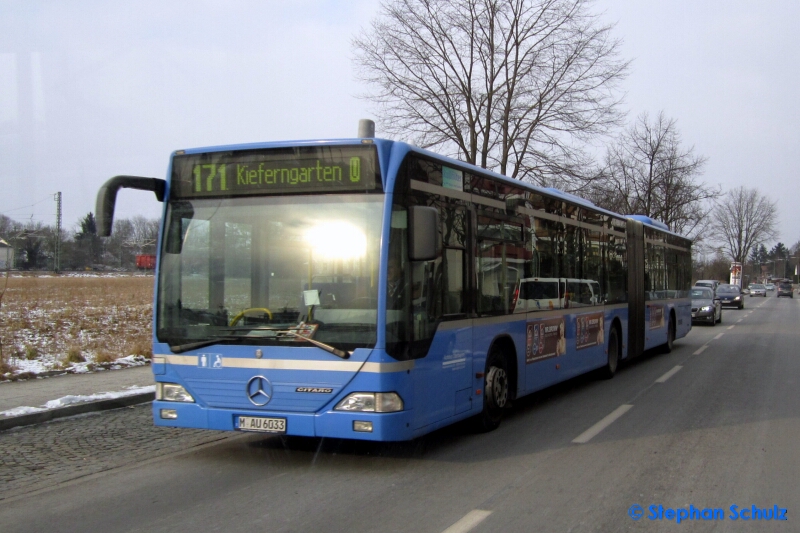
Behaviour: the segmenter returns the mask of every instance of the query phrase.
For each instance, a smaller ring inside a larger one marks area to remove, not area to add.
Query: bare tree
[[[103,239],[104,246],[103,263],[107,266],[114,266],[120,268],[132,267],[135,263],[135,255],[128,245],[132,238],[133,232],[133,225],[129,219],[115,219],[113,222],[113,230],[111,236]]]
[[[140,215],[131,218],[132,229],[132,233],[130,245],[134,247],[137,253],[155,253],[155,247],[158,236],[159,223],[159,219],[148,219]]]
[[[361,79],[375,91],[365,96],[377,104],[381,128],[389,134],[519,179],[550,184],[554,176],[582,176],[588,160],[579,144],[619,123],[617,84],[624,78],[629,63],[618,59],[619,41],[611,37],[612,26],[600,24],[597,16],[588,11],[590,0],[391,0],[384,3],[369,32],[353,41]]]
[[[599,174],[601,178],[590,185],[589,194],[597,204],[623,214],[642,214],[664,222],[675,232],[690,235],[705,218],[705,202],[718,196],[720,191],[697,181],[707,159],[694,154],[693,148],[684,148],[674,119],[667,119],[662,111],[651,121],[647,113],[640,115],[632,126],[619,137],[618,141],[607,150],[604,166]]]
[[[706,253],[696,257],[693,246],[693,280],[705,279],[728,280],[730,271],[730,260],[721,249],[707,249]]]
[[[733,261],[744,262],[750,254],[751,250],[760,245],[765,241],[775,237],[776,233],[777,211],[776,204],[761,194],[755,189],[748,189],[744,187],[739,187],[728,192],[716,205],[712,214],[710,227],[712,235],[722,242]]]

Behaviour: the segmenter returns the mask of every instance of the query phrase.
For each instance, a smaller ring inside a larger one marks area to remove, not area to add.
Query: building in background
[[[0,237],[0,271],[9,270],[13,268],[14,264],[14,249],[4,240]]]

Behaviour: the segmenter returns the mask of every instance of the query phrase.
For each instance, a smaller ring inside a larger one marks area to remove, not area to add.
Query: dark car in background
[[[744,309],[744,296],[742,293],[741,289],[738,285],[726,284],[720,284],[716,290],[716,295],[719,300],[722,307],[734,307],[738,309]]]
[[[711,288],[699,286],[691,287],[690,295],[691,297],[691,304],[692,322],[703,322],[710,323],[712,326],[721,321],[722,315],[721,305],[719,299],[715,297],[714,292]]]
[[[793,298],[793,285],[789,282],[779,282],[777,290],[777,297],[786,296]]]

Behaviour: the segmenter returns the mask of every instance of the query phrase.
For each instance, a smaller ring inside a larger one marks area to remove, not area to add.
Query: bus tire
[[[508,364],[502,352],[497,348],[492,348],[487,358],[483,397],[483,410],[475,419],[475,429],[480,432],[486,432],[494,430],[500,425],[504,410],[509,404],[509,379]]]
[[[668,326],[667,338],[667,342],[663,345],[663,349],[664,353],[671,353],[673,349],[674,345],[675,335],[675,324],[672,315],[670,315]],[[714,325],[714,323],[711,324]]]
[[[601,370],[601,375],[603,379],[609,379],[613,378],[617,370],[619,363],[619,342],[617,330],[613,325],[610,330],[607,348],[607,363]]]

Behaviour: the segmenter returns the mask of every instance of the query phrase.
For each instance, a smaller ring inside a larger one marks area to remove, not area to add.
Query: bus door
[[[558,365],[545,362],[566,355],[566,339],[568,318],[559,312],[569,306],[569,299],[566,293],[567,278],[551,277],[553,278],[531,278],[523,279],[520,285],[520,301],[524,303],[526,314],[525,372],[520,371],[520,380],[524,378],[525,388],[529,390],[542,388],[562,380],[563,371],[559,369],[563,363],[563,358]]]
[[[472,409],[472,322],[467,315],[468,262],[466,244],[467,210],[459,207],[440,207],[440,223],[442,227],[443,250],[440,257],[432,261],[411,262],[411,307],[413,344],[415,396],[414,407],[420,410],[415,418],[416,428],[430,425]]]

